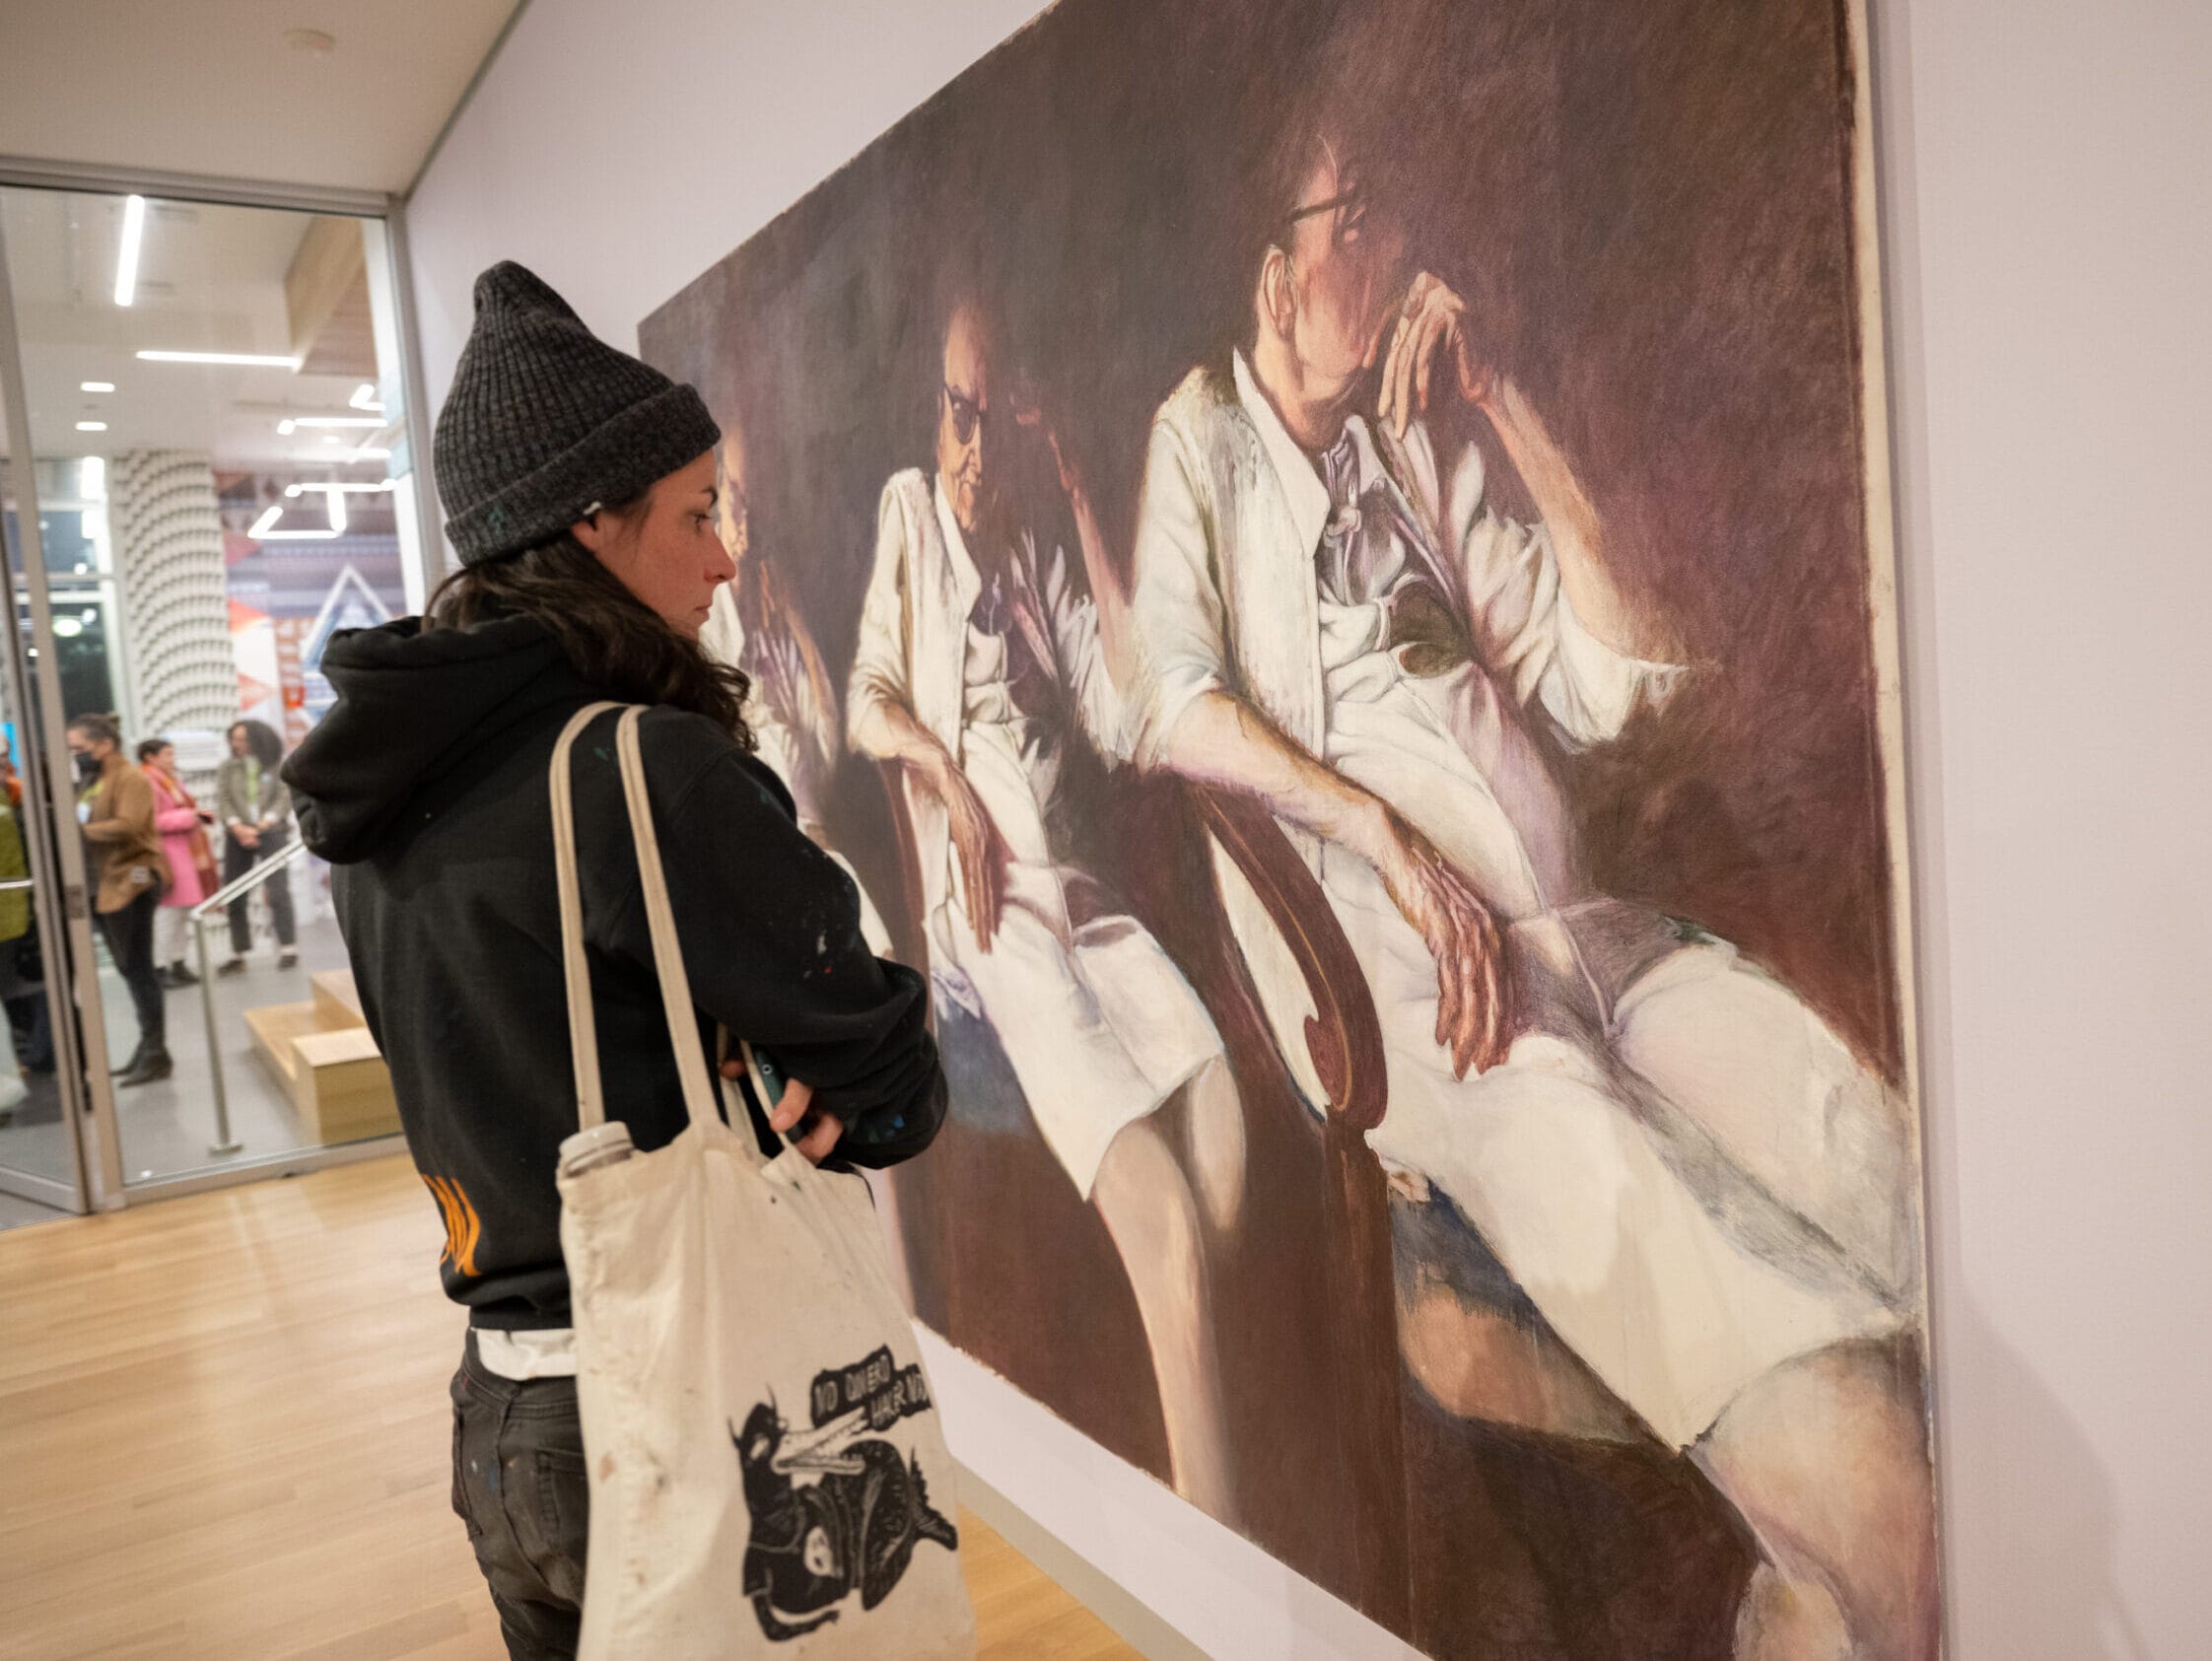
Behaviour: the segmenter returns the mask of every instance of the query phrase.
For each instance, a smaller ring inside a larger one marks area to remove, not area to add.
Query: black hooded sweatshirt
[[[569,717],[595,697],[540,624],[513,617],[467,630],[423,631],[415,620],[334,638],[322,663],[339,701],[285,766],[307,846],[336,866],[332,891],[369,1025],[388,1063],[408,1145],[449,1228],[443,1281],[478,1327],[520,1330],[569,1324],[555,1174],[559,1142],[578,1128],[561,949],[548,778],[552,749]],[[945,1093],[919,975],[868,953],[852,879],[796,828],[792,799],[777,776],[705,717],[657,706],[641,718],[643,762],[682,950],[705,1036],[718,1022],[765,1050],[846,1121],[843,1158],[881,1167],[920,1152],[942,1122]],[[585,919],[608,1118],[624,1122],[641,1151],[671,1142],[686,1122],[644,909],[609,711],[580,736],[572,761]]]

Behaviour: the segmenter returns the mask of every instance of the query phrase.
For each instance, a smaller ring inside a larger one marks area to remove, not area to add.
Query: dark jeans
[[[567,1661],[575,1656],[579,1636],[588,1528],[588,1488],[574,1379],[516,1381],[501,1378],[481,1366],[472,1335],[450,1388],[454,1412],[452,1506],[463,1522],[501,1622],[503,1634],[513,1661]]]
[[[264,834],[256,848],[246,849],[234,838],[226,838],[222,880],[225,886],[241,877],[263,860],[283,852],[289,841],[289,827],[280,827]],[[297,940],[290,872],[267,879],[260,891],[268,897],[280,949],[291,949]],[[253,896],[250,892],[232,901],[228,909],[233,954],[243,956],[252,945],[248,907]]]
[[[161,900],[161,887],[157,885],[147,888],[120,911],[99,914],[99,922],[117,969],[128,990],[139,1026],[142,1052],[166,1051],[166,1006],[154,960],[153,937],[155,915]]]

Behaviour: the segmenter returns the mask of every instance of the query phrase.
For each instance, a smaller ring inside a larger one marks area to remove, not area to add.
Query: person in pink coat
[[[206,827],[213,822],[213,813],[201,808],[176,774],[174,746],[157,737],[140,743],[138,757],[155,792],[157,825],[174,881],[161,903],[157,960],[163,964],[162,983],[172,989],[197,984],[199,978],[186,966],[185,957],[191,942],[190,911],[214,892],[216,872]]]

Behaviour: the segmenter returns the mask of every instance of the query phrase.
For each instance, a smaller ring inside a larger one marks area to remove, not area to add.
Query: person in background
[[[201,807],[177,776],[174,746],[166,738],[141,741],[137,755],[156,796],[156,818],[173,881],[161,906],[156,956],[164,986],[174,989],[198,984],[198,977],[186,967],[185,954],[191,944],[191,911],[216,890],[216,871],[206,828],[215,816]]]
[[[0,1002],[15,1003],[35,981],[35,950],[28,961],[24,955],[27,942],[35,944],[35,920],[28,887],[0,888]],[[28,881],[29,866],[21,828],[14,805],[0,802],[0,884]],[[29,1092],[23,1081],[11,1024],[0,1027],[0,1125],[6,1125]],[[27,1046],[27,1053],[35,1059],[36,1053]]]
[[[235,723],[227,734],[231,753],[218,771],[218,807],[227,835],[222,882],[232,883],[262,862],[280,856],[291,839],[291,798],[276,774],[284,752],[277,732],[262,722],[247,720]],[[295,916],[289,878],[276,875],[261,885],[267,896],[279,946],[278,969],[291,969],[297,962]],[[233,901],[229,909],[233,955],[217,972],[226,977],[243,972],[251,944],[250,892]]]
[[[171,879],[157,822],[155,793],[144,772],[125,757],[117,718],[98,714],[78,716],[65,735],[75,761],[79,786],[78,814],[87,841],[97,853],[96,913],[117,969],[128,988],[140,1029],[139,1045],[114,1082],[128,1087],[168,1078],[174,1070],[167,1048],[165,1004],[154,964],[153,934],[155,912]]]
[[[12,744],[4,737],[0,737],[0,789],[5,789],[10,806],[21,807],[23,792],[21,778],[12,760]]]

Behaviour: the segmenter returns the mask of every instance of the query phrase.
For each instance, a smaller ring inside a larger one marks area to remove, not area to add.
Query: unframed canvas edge
[[[1878,751],[1881,762],[1895,957],[1893,991],[1899,1006],[1901,1080],[1910,1109],[1922,1288],[1922,1398],[1931,1475],[1931,1520],[1938,1548],[1939,1655],[1949,1651],[1942,1477],[1935,1390],[1932,1195],[1929,1182],[1928,1122],[1919,1003],[1921,969],[1915,926],[1918,911],[1911,833],[1914,821],[1902,665],[1904,644],[1900,606],[1901,542],[1899,532],[1883,269],[1886,242],[1882,232],[1869,0],[1842,0],[1853,80],[1850,153],[1854,257],[1859,318],[1864,507]]]
[[[1052,1532],[956,1455],[960,1499],[1036,1567],[1063,1588],[1149,1661],[1209,1661],[1204,1651],[1115,1579]]]

